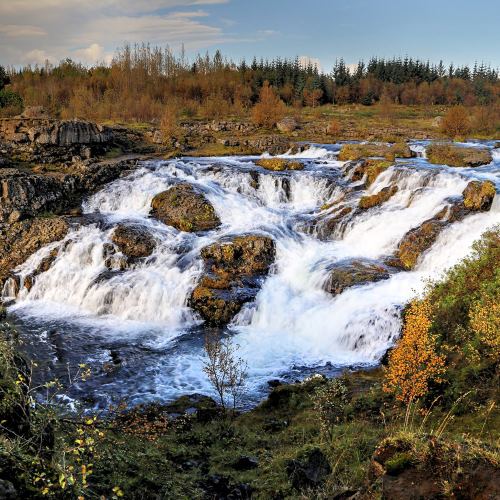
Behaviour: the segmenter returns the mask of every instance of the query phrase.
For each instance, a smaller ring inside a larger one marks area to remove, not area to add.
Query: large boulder
[[[276,126],[279,131],[283,133],[290,133],[297,129],[298,125],[296,120],[292,117],[285,117],[276,124]]]
[[[378,143],[365,143],[363,144],[344,144],[341,149],[337,158],[341,161],[345,161],[358,160],[363,158],[376,157],[382,157],[393,162],[396,157],[403,158],[410,158],[414,155],[406,143],[396,143],[391,145]]]
[[[485,211],[489,210],[491,206],[496,193],[495,185],[490,181],[471,181],[467,186],[463,192],[464,204],[465,208],[476,211]]]
[[[121,252],[128,257],[133,259],[147,257],[151,255],[155,249],[156,243],[154,237],[146,230],[140,226],[134,225],[119,224],[112,233],[111,239]]]
[[[170,225],[181,231],[193,232],[211,230],[220,226],[220,220],[213,207],[203,194],[187,183],[181,183],[155,196],[152,201],[152,215],[165,224]]]
[[[449,143],[443,144],[436,143],[426,147],[426,153],[428,161],[433,164],[445,165],[455,167],[477,167],[482,165],[489,164],[492,160],[491,152],[487,148],[469,147],[464,147]]]
[[[235,237],[229,240],[215,243],[204,248],[201,253],[203,259],[205,263],[205,273],[191,295],[189,304],[209,325],[226,325],[239,312],[244,304],[254,299],[260,287],[263,277],[268,273],[269,269],[275,258],[275,243],[270,237],[259,235],[245,235]]]
[[[380,191],[372,195],[366,195],[361,198],[359,204],[359,208],[364,209],[372,208],[372,207],[380,205],[388,200],[397,193],[398,189],[398,185],[391,185],[381,189]]]
[[[255,164],[267,170],[275,171],[294,170],[302,170],[304,167],[303,163],[299,161],[295,161],[281,158],[263,158],[256,161]]]
[[[334,295],[338,295],[348,288],[354,286],[359,286],[387,279],[391,276],[391,269],[385,265],[366,259],[348,259],[333,264],[330,269],[329,276],[324,286],[325,290]]]
[[[66,220],[60,217],[53,217],[51,218],[35,218],[17,222],[9,226],[0,226],[0,289],[2,289],[5,282],[11,276],[10,271],[24,262],[34,253],[43,247],[49,244],[64,238],[69,230],[69,226]]]

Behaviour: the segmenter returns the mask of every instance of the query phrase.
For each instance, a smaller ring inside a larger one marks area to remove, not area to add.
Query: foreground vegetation
[[[498,494],[500,468],[498,393],[500,345],[500,229],[495,228],[475,244],[472,254],[405,308],[402,337],[381,368],[365,372],[347,373],[333,381],[317,375],[295,385],[274,384],[268,399],[249,412],[239,414],[217,405],[211,398],[186,396],[170,405],[110,409],[108,416],[63,416],[53,403],[63,387],[62,381],[52,381],[37,389],[31,382],[32,366],[16,353],[15,333],[3,322],[0,346],[0,486],[6,497],[111,498],[348,498],[358,492],[358,498],[495,498]],[[92,367],[80,366],[72,381],[92,376]],[[211,380],[217,377],[217,357],[211,347]],[[238,366],[225,356],[225,362],[235,374]],[[226,344],[229,359],[233,351]],[[35,396],[45,400],[35,404]]]

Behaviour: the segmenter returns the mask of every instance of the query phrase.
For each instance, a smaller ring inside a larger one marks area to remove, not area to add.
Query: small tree
[[[464,106],[454,106],[448,110],[446,114],[443,117],[440,128],[442,133],[451,138],[460,137],[464,137],[470,130],[469,112],[467,110]]]
[[[325,434],[329,434],[333,426],[341,422],[344,417],[345,408],[348,402],[348,391],[346,385],[342,379],[337,378],[329,381],[325,384],[321,386],[315,391],[313,399],[315,411],[320,421],[321,429]]]
[[[255,123],[270,128],[274,126],[278,121],[282,119],[285,113],[286,109],[285,105],[276,93],[274,89],[270,86],[268,81],[265,81],[260,91],[259,102],[254,107],[252,111],[252,118]]]
[[[230,339],[222,339],[217,331],[209,331],[205,336],[205,350],[208,358],[204,365],[203,369],[217,394],[222,408],[226,411],[228,407],[227,401],[229,401],[233,411],[237,408],[242,396],[245,382],[247,375],[247,364],[243,359],[236,356],[239,346],[233,344]]]
[[[410,305],[406,315],[402,336],[394,349],[390,354],[388,368],[385,376],[384,391],[393,393],[397,400],[410,405],[414,400],[426,395],[431,381],[436,382],[443,381],[440,377],[445,370],[445,357],[437,354],[435,337],[430,332],[432,308],[428,299],[414,300]]]

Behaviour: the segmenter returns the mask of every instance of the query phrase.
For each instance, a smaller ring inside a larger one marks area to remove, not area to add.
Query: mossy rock
[[[464,190],[463,195],[465,208],[476,211],[485,211],[489,210],[491,206],[496,193],[495,185],[490,181],[471,181]]]
[[[275,171],[296,170],[303,170],[304,166],[302,162],[296,161],[280,158],[264,158],[256,161],[255,164],[267,170]]]
[[[366,187],[368,187],[375,182],[378,176],[388,168],[394,164],[390,161],[384,160],[366,160],[364,167],[366,176],[365,183]]]
[[[342,161],[358,160],[363,158],[376,157],[382,157],[393,162],[396,157],[401,158],[410,158],[414,155],[406,143],[396,143],[391,145],[372,143],[368,143],[366,144],[344,144],[339,152],[338,159]]]
[[[202,193],[198,191],[191,185],[187,183],[183,183],[174,186],[166,191],[160,193],[154,197],[151,204],[152,208],[152,215],[165,224],[170,225],[181,231],[190,232],[205,231],[214,229],[220,226],[221,222],[216,213],[214,208]]]
[[[398,189],[397,185],[392,185],[384,188],[375,194],[363,196],[360,200],[359,205],[360,209],[368,209],[380,205],[388,200],[397,193]]]
[[[428,250],[436,240],[441,231],[447,226],[448,222],[438,219],[430,219],[419,226],[407,232],[398,245],[397,256],[404,269],[410,270],[415,267],[421,254]]]
[[[146,230],[138,226],[119,224],[115,229],[111,236],[111,239],[123,254],[131,258],[141,258],[149,256],[153,253],[156,245],[155,241],[151,234]]]
[[[388,279],[391,274],[390,269],[386,266],[377,262],[366,259],[348,259],[348,260],[337,262],[331,268],[328,279],[324,286],[325,290],[334,295],[338,295],[348,288],[354,286],[358,286],[383,280]]]
[[[214,243],[202,249],[201,255],[205,263],[206,271],[193,291],[189,300],[189,304],[208,324],[218,326],[227,324],[241,309],[245,303],[254,299],[260,287],[261,279],[268,271],[275,257],[275,244],[271,237],[260,235],[242,235],[223,241]]]
[[[449,143],[444,144],[434,143],[427,147],[426,152],[428,161],[433,164],[444,165],[455,167],[477,167],[488,164],[492,161],[492,156],[490,151],[486,148],[464,147]]]

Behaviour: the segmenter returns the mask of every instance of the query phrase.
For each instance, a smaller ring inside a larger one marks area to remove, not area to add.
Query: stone
[[[331,474],[332,470],[328,460],[321,450],[317,448],[313,448],[305,453],[300,457],[287,463],[286,469],[292,484],[295,489],[300,490],[307,488],[312,488],[320,486],[325,480],[327,476]]]
[[[392,185],[382,188],[377,194],[363,196],[360,200],[359,204],[359,208],[364,209],[372,208],[372,207],[380,205],[388,200],[397,193],[398,189],[398,185]]]
[[[460,146],[450,143],[434,143],[426,148],[426,153],[428,161],[433,164],[444,165],[455,167],[479,167],[483,165],[488,164],[492,161],[492,156],[490,151],[486,148],[472,147],[466,147]]]
[[[341,293],[346,289],[353,286],[359,286],[384,280],[389,279],[391,275],[391,269],[386,265],[366,259],[349,259],[335,263],[331,266],[328,279],[323,288],[333,295],[337,295]]]
[[[123,254],[130,258],[141,258],[150,256],[154,251],[156,244],[155,240],[149,232],[140,226],[133,225],[119,224],[112,233],[111,239]]]
[[[434,218],[426,221],[418,227],[407,232],[399,243],[396,255],[404,269],[409,270],[413,269],[416,265],[421,254],[428,250],[436,240],[441,231],[447,226],[448,222]]]
[[[268,273],[269,269],[275,258],[275,244],[271,237],[260,235],[245,235],[235,237],[225,241],[217,242],[202,249],[201,255],[205,263],[205,272],[190,296],[189,305],[210,325],[219,326],[227,324],[240,311],[244,304],[254,299],[260,287],[263,277]]]
[[[302,162],[298,161],[289,160],[281,158],[263,158],[256,161],[255,164],[267,170],[275,171],[296,170],[301,170],[305,167]]]
[[[490,181],[470,181],[463,192],[464,201],[463,201],[465,208],[476,211],[489,211],[496,193],[495,185]]]
[[[243,455],[238,458],[232,465],[232,467],[236,470],[240,471],[244,471],[254,469],[258,467],[259,463],[258,458]]]
[[[213,207],[203,194],[187,183],[181,183],[155,196],[151,202],[153,216],[165,224],[170,225],[181,231],[192,232],[212,230],[220,226],[220,220]]]
[[[373,157],[382,157],[393,162],[396,157],[401,158],[411,158],[414,154],[406,143],[396,143],[391,145],[379,143],[365,143],[363,144],[358,143],[354,144],[343,144],[337,158],[341,161],[360,160],[358,159]]]
[[[297,127],[298,125],[296,120],[292,117],[285,117],[276,124],[276,126],[279,131],[283,133],[290,133],[294,131]]]

